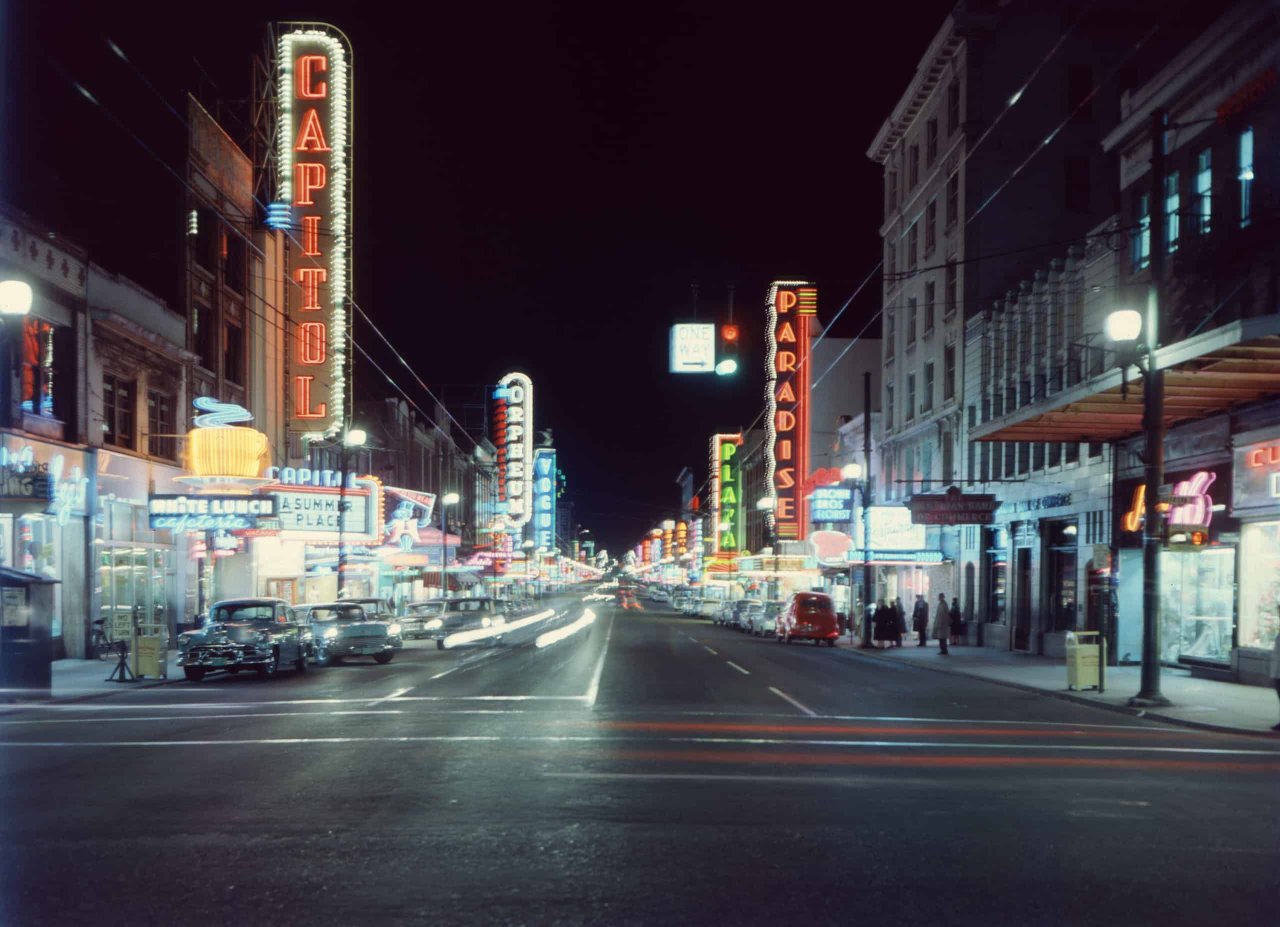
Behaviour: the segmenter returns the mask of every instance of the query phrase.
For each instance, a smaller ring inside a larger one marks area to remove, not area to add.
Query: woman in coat
[[[946,600],[945,594],[939,594],[938,601],[935,612],[933,635],[940,643],[940,655],[948,655],[948,643],[951,631],[951,619],[950,610]]]
[[[892,610],[884,600],[879,600],[873,619],[873,639],[877,650],[881,642],[889,641],[889,627],[892,620]]]
[[[896,628],[895,646],[902,647],[904,642],[904,636],[908,631],[905,612],[900,598],[895,598],[894,603],[894,608]]]

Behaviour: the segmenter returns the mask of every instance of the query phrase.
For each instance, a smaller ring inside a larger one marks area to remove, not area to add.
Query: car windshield
[[[493,606],[491,600],[477,599],[456,600],[449,604],[449,610],[456,612],[484,612],[493,610]]]
[[[211,613],[211,620],[215,622],[244,622],[248,621],[263,622],[274,622],[276,606],[270,603],[229,603],[216,606]]]
[[[409,610],[413,615],[417,616],[428,617],[440,614],[445,610],[446,603],[442,602],[421,602],[410,605]]]
[[[359,621],[365,620],[367,614],[360,606],[350,605],[342,605],[340,606],[324,606],[312,607],[309,612],[309,619],[314,622]]]

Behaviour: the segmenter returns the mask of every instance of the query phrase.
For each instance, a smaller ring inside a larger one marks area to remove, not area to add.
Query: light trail
[[[596,614],[590,609],[586,609],[581,617],[575,621],[563,627],[540,634],[535,641],[535,646],[540,649],[547,647],[580,632],[591,625],[596,619]]]

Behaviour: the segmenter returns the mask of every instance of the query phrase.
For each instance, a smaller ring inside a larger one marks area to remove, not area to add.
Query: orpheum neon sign
[[[348,375],[348,301],[352,247],[350,235],[351,177],[350,47],[344,35],[330,25],[288,24],[278,39],[277,55],[279,123],[278,158],[278,201],[290,205],[295,238],[289,262],[291,282],[289,293],[291,396],[290,428],[307,432],[321,432],[344,423],[344,399]]]
[[[501,487],[500,497],[506,504],[502,515],[510,528],[521,528],[529,522],[533,512],[534,468],[533,390],[530,378],[522,373],[512,372],[501,378],[494,392],[495,403],[503,408],[503,421],[498,444]]]
[[[808,477],[810,428],[809,421],[810,367],[808,362],[812,325],[817,309],[817,287],[802,281],[775,281],[771,286],[767,303],[766,404],[765,480],[773,489],[776,505],[772,517],[777,539],[803,539],[806,533],[808,501],[803,487]]]

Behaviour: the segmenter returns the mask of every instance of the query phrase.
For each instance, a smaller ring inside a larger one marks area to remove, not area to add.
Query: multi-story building
[[[964,480],[963,436],[966,423],[965,321],[1063,250],[1065,241],[1079,240],[1112,209],[1107,193],[1108,161],[1098,145],[1118,106],[1114,85],[1102,79],[1131,45],[1130,25],[1095,12],[1081,18],[1079,10],[1031,2],[960,2],[936,33],[913,78],[866,153],[884,168],[882,352],[883,356],[881,501],[902,502],[915,493],[941,490]],[[961,534],[957,527],[929,528],[928,545],[942,552],[945,566],[894,578],[882,593],[909,601],[915,593],[959,595],[966,610],[974,608],[958,576]]]

